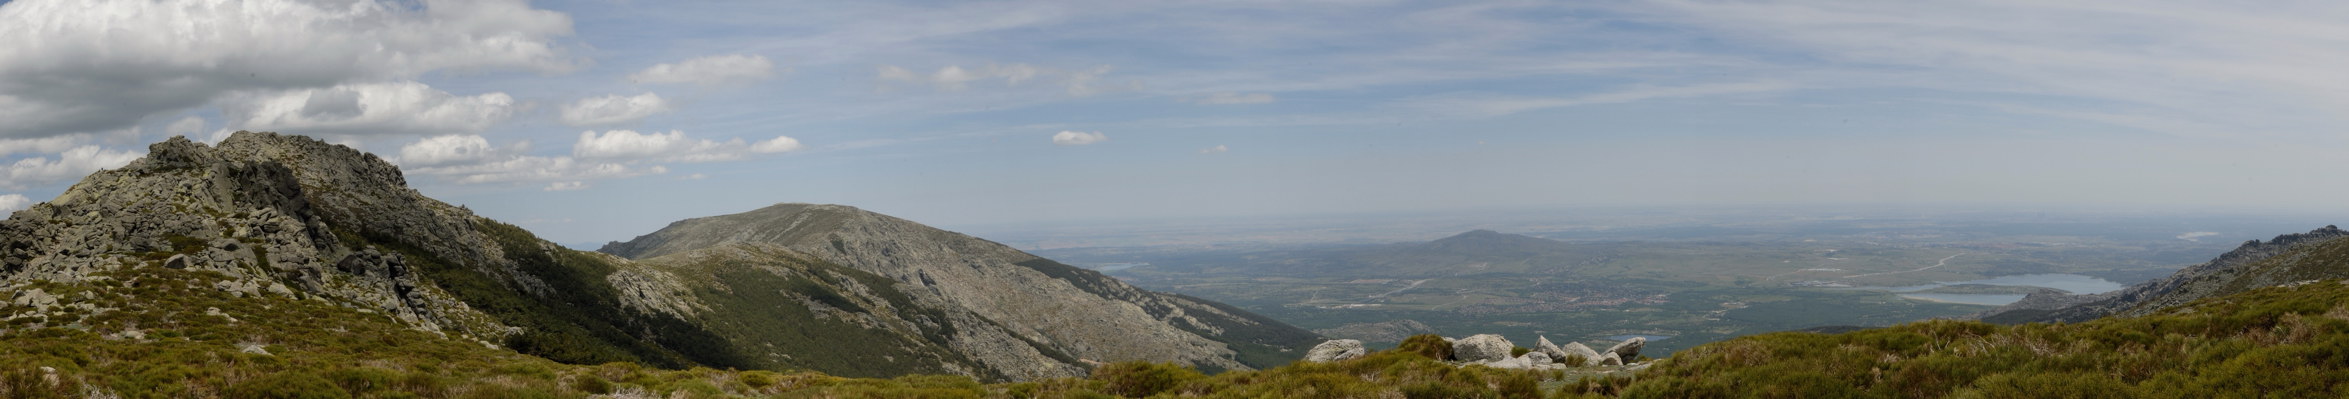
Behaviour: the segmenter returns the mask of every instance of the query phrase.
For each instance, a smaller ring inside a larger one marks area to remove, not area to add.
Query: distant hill
[[[1075,358],[1099,361],[1156,360],[1215,369],[1246,369],[1285,364],[1319,341],[1319,335],[1229,306],[1200,299],[1139,289],[1094,271],[1069,266],[993,242],[847,206],[811,204],[780,204],[744,213],[684,220],[627,242],[608,243],[601,252],[656,262],[710,248],[746,245],[802,254],[893,280],[915,301],[930,307],[968,310],[988,322],[963,328],[993,330]]]
[[[2119,291],[2101,294],[2083,295],[2044,291],[2031,294],[2022,301],[1974,315],[1984,321],[2011,324],[2034,322],[2079,322],[2112,315],[2141,316],[2165,308],[2207,298],[2218,297],[2260,288],[2314,280],[2349,278],[2349,240],[2341,240],[2349,234],[2333,225],[2305,233],[2281,235],[2265,242],[2253,240],[2210,261],[2182,269],[2168,277],[2138,284]]]

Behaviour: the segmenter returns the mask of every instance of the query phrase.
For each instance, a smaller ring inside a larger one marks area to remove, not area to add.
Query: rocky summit
[[[123,167],[94,173],[49,202],[18,211],[0,224],[0,294],[11,311],[0,317],[17,327],[78,326],[125,303],[73,287],[144,287],[149,283],[114,280],[141,269],[200,274],[208,290],[281,308],[290,303],[322,303],[386,317],[408,328],[472,345],[505,348],[568,363],[634,362],[659,366],[813,370],[843,376],[958,374],[993,380],[1019,380],[1085,374],[1087,362],[1144,360],[1233,369],[1279,364],[1301,356],[1317,335],[1213,302],[1131,288],[1114,280],[977,239],[842,206],[787,205],[751,213],[774,217],[749,221],[734,216],[689,220],[605,253],[568,250],[522,230],[411,190],[397,167],[371,154],[301,136],[238,131],[214,147],[177,137],[151,146],[148,155]],[[679,229],[735,220],[728,230]],[[111,336],[145,337],[134,328]]]

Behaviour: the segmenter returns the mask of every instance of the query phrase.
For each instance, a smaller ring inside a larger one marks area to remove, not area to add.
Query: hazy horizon
[[[256,0],[197,2],[16,0],[1,3],[0,98],[0,211],[49,200],[86,174],[143,156],[145,145],[177,134],[212,142],[233,130],[306,134],[378,154],[402,167],[417,190],[569,244],[627,239],[680,219],[740,212],[779,202],[841,203],[956,229],[1036,224],[1611,207],[1724,208],[1783,206],[2151,210],[2155,212],[2335,215],[2349,188],[2337,169],[2349,80],[2340,74],[2349,7],[2322,4],[2255,7],[2182,3],[1768,4],[1665,1],[1582,4],[1503,2],[1231,2],[1135,5],[1110,3],[728,2]]]

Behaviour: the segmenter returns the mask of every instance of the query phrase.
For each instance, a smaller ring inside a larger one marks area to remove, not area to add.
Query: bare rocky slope
[[[2205,298],[2221,297],[2254,289],[2316,280],[2349,278],[2349,240],[2343,240],[2349,233],[2334,226],[2326,226],[2306,233],[2280,235],[2265,242],[2253,240],[2210,261],[2185,268],[2168,277],[2138,284],[2115,292],[2083,295],[2050,290],[2035,292],[2018,302],[1973,315],[1983,321],[2007,324],[2038,322],[2078,323],[2111,315],[2138,316]]]
[[[847,206],[810,204],[780,204],[744,213],[684,220],[627,242],[609,243],[600,252],[655,262],[706,249],[740,245],[763,245],[799,253],[887,278],[915,301],[943,308],[966,309],[992,322],[975,328],[999,329],[1024,341],[1087,361],[1110,362],[1134,360],[1170,361],[1211,370],[1261,368],[1287,363],[1321,340],[1315,334],[1226,305],[1179,295],[1142,290],[1101,274],[1032,255],[1001,244]]]
[[[0,318],[16,326],[75,326],[81,317],[104,317],[111,310],[89,296],[44,291],[40,286],[137,284],[110,280],[120,269],[161,268],[219,274],[210,287],[242,298],[315,301],[387,316],[403,325],[445,337],[573,363],[635,362],[666,367],[703,366],[754,369],[807,369],[845,376],[891,376],[915,373],[963,374],[991,380],[1019,380],[1084,374],[1086,359],[1173,361],[1212,367],[1240,367],[1234,344],[1141,327],[1130,340],[1068,338],[1039,331],[1080,331],[1106,335],[1118,330],[1051,327],[1044,324],[1126,327],[1189,318],[1220,332],[1294,329],[1203,301],[1081,302],[1088,306],[1181,310],[1138,320],[1038,316],[1083,313],[1013,300],[961,301],[899,275],[832,260],[830,255],[776,244],[746,243],[703,246],[641,261],[563,248],[523,230],[422,195],[408,187],[397,167],[361,151],[300,136],[238,131],[215,147],[178,138],[152,145],[147,156],[120,168],[95,172],[53,200],[16,212],[0,224],[0,298],[14,309]],[[861,249],[933,245],[935,238],[907,228],[858,236]],[[1056,286],[1043,289],[999,284],[994,289],[1053,292],[1078,280],[1036,278],[1012,281]],[[988,263],[996,259],[925,259],[930,261]],[[1115,343],[1145,348],[1092,347]]]

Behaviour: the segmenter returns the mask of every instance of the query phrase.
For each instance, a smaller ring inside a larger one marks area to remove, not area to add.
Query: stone
[[[1464,362],[1488,362],[1509,359],[1514,345],[1504,337],[1494,334],[1480,334],[1461,339],[1455,342],[1454,348],[1455,358]]]
[[[1348,339],[1339,339],[1327,341],[1316,346],[1308,351],[1303,360],[1309,362],[1332,362],[1353,359],[1363,356],[1367,351],[1360,340]]]
[[[1633,337],[1611,347],[1608,352],[1612,353],[1623,359],[1637,359],[1641,350],[1646,342],[1645,337]]]
[[[58,301],[56,297],[38,288],[32,288],[19,291],[11,298],[11,302],[16,305],[33,307],[37,309],[44,309],[56,305]]]
[[[1564,360],[1566,353],[1561,349],[1545,337],[1547,336],[1537,337],[1537,343],[1534,349],[1535,352],[1543,353],[1548,357],[1555,360]]]
[[[1553,359],[1552,359],[1545,353],[1537,351],[1529,352],[1519,358],[1526,360],[1530,365],[1542,365],[1551,364]]]
[[[1613,352],[1608,352],[1600,356],[1598,365],[1605,366],[1619,366],[1624,364],[1623,359]]]
[[[182,254],[183,255],[174,255],[165,260],[164,266],[171,269],[184,269],[188,268],[191,262],[190,258],[186,255]]]
[[[1560,348],[1560,351],[1566,355],[1555,359],[1562,361],[1577,357],[1583,360],[1580,366],[1594,366],[1599,364],[1601,357],[1598,352],[1579,342],[1572,342]]]
[[[269,352],[261,345],[257,343],[240,344],[240,351],[244,353],[268,356],[274,356]]]

